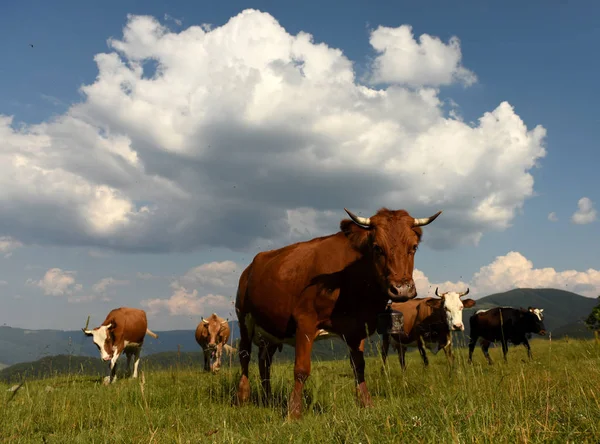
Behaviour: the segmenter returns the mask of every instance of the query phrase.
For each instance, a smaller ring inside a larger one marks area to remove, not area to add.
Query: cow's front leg
[[[104,380],[105,383],[114,383],[117,379],[116,375],[117,361],[120,355],[120,353],[116,351],[110,361],[110,374]]]
[[[306,320],[302,323],[298,322],[296,330],[295,358],[294,375],[295,382],[288,408],[288,416],[292,419],[300,419],[302,412],[302,392],[305,381],[308,379],[311,369],[311,355],[314,339],[316,335],[316,323]]]
[[[360,340],[359,342],[353,341],[349,341],[348,344],[350,348],[350,358],[357,386],[357,393],[360,405],[364,407],[369,407],[374,406],[366,385],[364,374],[365,367],[364,350],[365,339]]]
[[[527,338],[524,338],[523,344],[527,350],[528,357],[531,361],[532,357],[532,354],[529,342],[528,342]]]

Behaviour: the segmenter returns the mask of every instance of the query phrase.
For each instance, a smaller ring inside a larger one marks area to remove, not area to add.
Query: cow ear
[[[343,219],[340,224],[340,229],[348,239],[353,248],[358,251],[363,251],[367,247],[369,239],[370,233],[369,229],[355,224],[352,220],[348,219]]]
[[[466,308],[470,308],[476,305],[476,301],[472,299],[466,299],[462,301],[463,303],[463,307]]]
[[[115,321],[114,320],[110,320],[112,321],[107,325],[107,329],[110,331],[113,331],[116,327],[117,325]]]

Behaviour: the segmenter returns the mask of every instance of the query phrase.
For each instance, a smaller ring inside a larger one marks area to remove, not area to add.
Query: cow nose
[[[464,330],[464,325],[461,323],[457,324],[454,324],[453,326],[454,330],[462,330],[460,331]]]
[[[112,357],[110,356],[106,356],[102,358],[104,359],[102,360],[106,361],[110,361]]]
[[[388,295],[392,301],[397,302],[404,302],[417,296],[417,292],[413,280],[407,282],[406,281],[399,284],[393,283],[388,290]]]

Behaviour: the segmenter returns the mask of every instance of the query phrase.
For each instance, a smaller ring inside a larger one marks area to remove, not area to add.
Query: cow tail
[[[158,335],[150,330],[151,329],[147,328],[146,331],[147,334],[156,339],[158,338]]]

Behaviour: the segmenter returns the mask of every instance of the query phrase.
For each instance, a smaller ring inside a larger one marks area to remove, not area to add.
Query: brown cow
[[[218,372],[221,366],[222,349],[229,339],[230,333],[230,329],[227,321],[213,313],[209,318],[203,319],[198,325],[195,334],[195,339],[202,348],[204,356],[204,371]],[[209,365],[209,360],[213,358],[214,362]]]
[[[416,345],[426,366],[429,364],[425,349],[425,344],[432,344],[434,355],[442,348],[450,363],[453,359],[452,352],[452,331],[464,331],[464,325],[462,319],[463,307],[470,308],[477,303],[471,299],[459,300],[470,292],[468,288],[464,293],[450,292],[439,294],[437,287],[435,293],[440,299],[430,297],[414,299],[404,303],[390,303],[391,310],[403,313],[404,334],[392,334],[386,333],[382,334],[382,358],[385,363],[390,342],[397,351],[402,369],[406,369],[405,353],[408,345]]]
[[[301,398],[302,388],[311,371],[311,349],[320,329],[341,337],[348,344],[360,401],[363,406],[373,405],[364,380],[364,339],[375,331],[378,313],[384,312],[388,300],[403,301],[414,298],[417,294],[412,276],[416,251],[422,235],[421,226],[427,225],[437,218],[441,211],[428,218],[416,219],[403,210],[394,211],[383,208],[370,218],[359,217],[345,209],[351,219],[341,220],[339,233],[293,244],[279,249],[259,253],[241,275],[235,304],[240,330],[239,353],[242,371],[237,397],[239,403],[247,402],[250,395],[248,372],[252,343],[259,345],[259,370],[266,397],[270,396],[270,367],[273,354],[285,342],[295,347],[294,386],[288,406],[289,417],[300,418],[302,409]]]
[[[147,320],[145,311],[137,308],[121,307],[109,312],[103,323],[98,327],[88,331],[89,316],[85,327],[81,330],[88,336],[92,336],[94,343],[99,349],[101,357],[104,361],[110,361],[110,376],[105,377],[105,383],[110,383],[116,381],[116,363],[123,350],[127,357],[127,368],[129,371],[131,356],[135,355],[132,378],[137,378],[141,350],[146,333],[155,338],[159,338],[156,334],[147,328]]]

